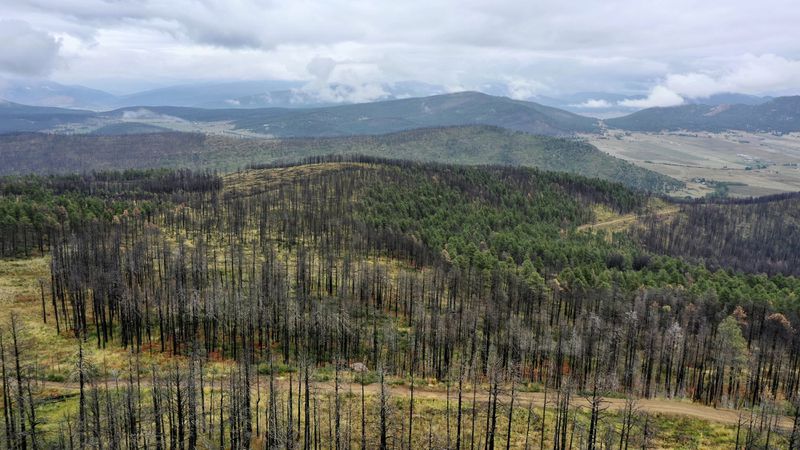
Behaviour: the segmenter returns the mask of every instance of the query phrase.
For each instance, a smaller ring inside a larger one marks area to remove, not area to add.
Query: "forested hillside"
[[[183,133],[160,133],[114,136],[31,134],[0,135],[0,157],[5,163],[0,168],[0,174],[54,173],[170,167],[232,171],[254,164],[299,161],[308,157],[332,154],[356,154],[424,161],[467,164],[495,164],[536,167],[546,170],[562,171],[617,181],[638,189],[665,192],[679,188],[683,184],[671,178],[636,166],[605,154],[588,144],[569,139],[537,136],[490,127],[476,126],[424,129],[377,136],[358,136],[338,138],[296,139],[241,139]]]
[[[90,111],[78,110],[62,108],[27,106],[5,101],[0,98],[0,133],[8,133],[31,132],[39,131],[51,128],[65,123],[76,122],[82,122],[95,115]]]
[[[664,130],[682,130],[718,132],[728,130],[741,130],[755,132],[771,132],[786,133],[800,131],[800,96],[774,98],[761,104],[742,104],[710,105],[694,104],[669,107],[650,108],[622,117],[607,120],[606,124],[611,127],[635,131],[647,131],[656,132]]]
[[[800,275],[800,194],[782,194],[776,196],[708,204],[704,202],[691,203],[683,207],[681,213],[664,220],[656,216],[645,219],[638,231],[639,237],[646,246],[654,251],[704,262],[709,267],[729,267],[737,270],[759,273]]]
[[[619,184],[535,169],[424,164],[359,157],[319,158],[302,165],[265,166],[220,177],[209,173],[140,171],[62,176],[5,178],[0,185],[0,242],[6,255],[49,255],[45,273],[8,308],[16,311],[0,340],[5,427],[1,437],[9,447],[142,448],[471,448],[794,448],[798,441],[796,391],[800,382],[799,279],[710,269],[642,247],[634,234],[580,231],[602,215],[645,214],[652,200]],[[673,406],[672,398],[739,410],[725,426],[663,415],[645,406],[656,397]]]

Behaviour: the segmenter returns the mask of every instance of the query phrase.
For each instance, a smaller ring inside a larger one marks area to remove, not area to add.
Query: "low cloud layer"
[[[800,60],[792,60],[772,54],[766,54],[761,56],[747,55],[732,61],[724,61],[717,63],[722,67],[705,71],[682,74],[674,74],[667,77],[664,86],[673,92],[689,98],[705,98],[715,94],[730,92],[734,92],[757,95],[766,92],[780,91],[789,87],[800,88]]]
[[[655,86],[646,98],[640,99],[632,99],[619,101],[618,104],[623,107],[636,108],[665,107],[680,105],[684,103],[684,98],[678,94],[662,86]]]
[[[0,20],[0,66],[0,74],[15,76],[41,76],[49,74],[56,65],[60,44],[57,40],[47,33],[33,28],[26,22],[15,20]]]
[[[572,107],[586,109],[606,109],[614,107],[614,103],[604,99],[590,99],[578,104],[573,104]]]
[[[413,80],[444,86],[449,90],[491,90],[517,99],[577,92],[614,92],[647,96],[628,105],[660,105],[677,103],[678,98],[693,98],[728,91],[773,95],[797,92],[800,57],[800,3],[793,0],[728,1],[723,8],[710,1],[678,0],[667,2],[624,0],[563,2],[425,0],[356,2],[346,0],[265,2],[258,0],[114,0],[22,0],[0,3],[0,16],[6,19],[0,29],[0,72],[26,76],[49,76],[56,81],[89,85],[110,90],[197,81],[275,79],[302,81],[305,91],[328,101],[357,101],[381,97],[385,84]]]

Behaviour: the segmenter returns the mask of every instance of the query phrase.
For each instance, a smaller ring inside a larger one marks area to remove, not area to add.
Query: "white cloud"
[[[569,105],[576,108],[599,109],[610,108],[614,106],[612,103],[604,99],[589,99],[579,104]]]
[[[337,61],[332,58],[315,56],[307,65],[306,69],[313,79],[297,92],[296,96],[306,99],[310,97],[320,102],[333,103],[355,103],[372,101],[387,97],[389,93],[384,89],[380,81],[384,76],[376,64],[353,61]]]
[[[685,74],[673,74],[668,76],[664,84],[664,88],[683,96],[690,98],[696,98],[707,97],[716,93],[720,92],[720,86],[719,82],[707,74],[699,73],[689,73]]]
[[[256,0],[18,0],[0,2],[0,17],[27,22],[63,42],[60,61],[36,65],[60,82],[89,83],[97,79],[163,84],[200,80],[285,79],[315,83],[324,67],[309,67],[309,62],[316,57],[333,59],[335,66],[327,76],[340,76],[364,98],[380,94],[378,85],[405,80],[418,80],[443,86],[476,89],[486,85],[502,86],[497,91],[517,98],[587,91],[633,93],[649,92],[655,83],[681,96],[700,95],[733,87],[753,93],[798,90],[792,58],[800,56],[800,2],[793,0],[730,0],[725,3],[684,0],[645,3],[638,0],[576,1],[472,0],[375,0],[367,2],[340,0],[271,1]],[[28,52],[18,52],[5,60],[7,66],[14,65],[32,73]],[[3,39],[0,54],[11,52]]]
[[[57,40],[45,32],[34,29],[26,22],[15,20],[0,20],[0,66],[0,73],[21,76],[39,76],[48,74],[54,67],[58,59],[60,44]]]
[[[505,82],[508,95],[511,99],[524,100],[529,99],[534,97],[541,92],[547,89],[545,85],[535,80],[510,77],[506,77]]]
[[[757,55],[745,55],[730,61],[718,63],[724,67],[705,73],[693,72],[682,74],[671,74],[666,79],[664,87],[686,98],[705,98],[715,94],[730,92],[754,94],[774,93],[778,94],[790,92],[800,88],[800,60],[793,60],[771,54]]]
[[[642,99],[627,99],[618,102],[618,105],[626,107],[635,108],[666,107],[680,105],[684,103],[684,99],[678,94],[663,86],[657,86],[651,90],[651,91],[647,97]]]

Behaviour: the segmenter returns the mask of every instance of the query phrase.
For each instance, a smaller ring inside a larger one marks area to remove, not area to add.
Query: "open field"
[[[725,189],[730,196],[757,196],[800,190],[800,135],[794,133],[781,136],[734,131],[722,133],[644,133],[610,130],[603,135],[585,135],[586,139],[600,150],[643,167],[675,178],[687,183],[687,187],[675,194],[697,197],[711,193],[720,188],[721,183],[727,184]]]

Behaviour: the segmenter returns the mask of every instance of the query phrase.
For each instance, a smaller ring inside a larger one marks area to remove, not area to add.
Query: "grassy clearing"
[[[233,190],[246,192],[256,188],[261,191],[275,188],[283,184],[321,174],[329,173],[333,170],[343,170],[348,168],[375,169],[376,166],[364,163],[343,162],[341,163],[325,163],[295,166],[282,168],[257,169],[231,173],[223,177],[225,188],[229,191]]]
[[[667,218],[679,212],[681,207],[672,205],[659,198],[651,198],[644,212],[640,214],[635,213],[619,214],[604,205],[595,205],[593,209],[596,218],[594,222],[590,224],[586,224],[578,227],[579,230],[606,231],[609,237],[614,233],[624,231],[636,223],[642,216],[654,214],[661,218]]]

